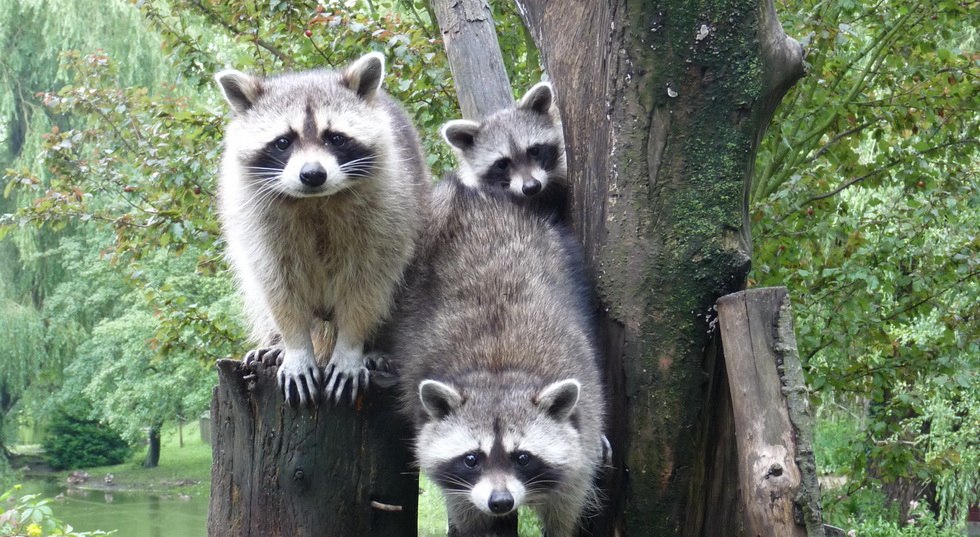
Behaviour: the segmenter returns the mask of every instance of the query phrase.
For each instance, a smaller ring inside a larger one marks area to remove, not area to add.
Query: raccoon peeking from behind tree
[[[425,233],[425,248],[409,273],[403,295],[390,332],[404,409],[416,425],[415,453],[421,470],[444,490],[452,535],[462,537],[494,535],[516,524],[516,509],[525,504],[536,510],[549,537],[572,537],[584,515],[597,505],[594,479],[604,460],[603,397],[594,333],[594,316],[580,248],[563,226],[550,221],[527,206],[513,203],[502,191],[467,188],[453,175],[434,188],[431,223]]]
[[[262,77],[231,70],[219,72],[215,77],[234,114],[226,129],[219,185],[219,214],[227,246],[227,256],[240,284],[253,335],[264,346],[246,354],[246,363],[282,361],[276,376],[289,404],[316,404],[323,393],[338,401],[349,382],[352,402],[369,381],[363,346],[392,307],[394,293],[413,254],[428,210],[429,177],[417,133],[400,107],[381,88],[384,72],[384,56],[370,52],[340,71],[314,70]],[[325,371],[321,374],[311,334],[325,319],[335,327],[336,340]]]
[[[568,189],[566,159],[562,127],[552,88],[548,82],[541,82],[532,87],[513,107],[496,112],[480,122],[468,120],[452,120],[442,127],[442,136],[456,153],[459,164],[459,177],[463,184],[472,188],[498,189],[508,192],[512,198],[560,221],[564,221],[567,208]]]

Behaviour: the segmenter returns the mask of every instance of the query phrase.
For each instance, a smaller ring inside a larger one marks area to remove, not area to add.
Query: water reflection
[[[207,494],[189,494],[178,489],[165,492],[156,492],[113,490],[87,490],[67,487],[63,484],[55,481],[28,481],[23,484],[20,494],[32,494],[39,493],[48,498],[55,498],[51,506],[57,518],[72,525],[77,531],[116,530],[117,537],[205,537],[208,503]]]

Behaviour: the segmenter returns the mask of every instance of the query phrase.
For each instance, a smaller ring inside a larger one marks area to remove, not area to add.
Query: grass
[[[423,475],[420,479],[419,488],[420,488],[418,522],[418,537],[445,537],[447,533],[447,515],[443,496],[439,488]],[[519,515],[519,537],[536,537],[541,535],[541,530],[536,515],[527,508],[522,508]]]
[[[113,474],[115,486],[141,490],[161,490],[177,488],[188,494],[208,494],[210,488],[211,446],[202,442],[196,426],[186,425],[184,429],[184,445],[180,448],[177,427],[167,427],[161,433],[161,454],[158,468],[144,468],[142,464],[146,454],[146,448],[137,450],[128,462],[122,464],[85,469],[91,477],[90,482],[99,483],[106,474]],[[438,487],[423,476],[420,481],[418,525],[419,537],[445,537],[447,533],[447,519],[444,499]],[[524,537],[538,537],[541,533],[536,516],[528,510],[521,510],[519,536]],[[71,473],[67,471],[58,473],[58,479],[62,481]],[[198,482],[192,485],[180,484],[189,480]]]
[[[139,490],[154,490],[179,487],[183,492],[208,494],[210,487],[211,446],[201,441],[196,424],[184,426],[184,444],[181,448],[176,426],[165,428],[161,433],[161,453],[158,467],[146,468],[142,466],[146,453],[146,448],[136,450],[130,460],[122,464],[85,469],[97,484],[107,474],[112,474],[117,487]],[[72,472],[67,471],[58,473],[59,479],[64,480]],[[191,481],[197,482],[193,484],[187,484]]]

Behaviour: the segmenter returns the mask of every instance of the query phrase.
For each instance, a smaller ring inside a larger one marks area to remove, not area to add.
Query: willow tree
[[[616,472],[607,483],[610,517],[596,522],[595,535],[737,535],[731,422],[726,421],[727,381],[715,351],[715,299],[744,287],[752,256],[746,200],[756,149],[778,102],[802,73],[802,48],[782,31],[770,0],[694,2],[684,0],[581,2],[563,2],[558,15],[553,1],[517,0],[555,86],[564,123],[573,196],[572,221],[582,241],[596,281],[612,402],[609,411]]]

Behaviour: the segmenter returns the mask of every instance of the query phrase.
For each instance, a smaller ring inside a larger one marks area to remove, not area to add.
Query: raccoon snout
[[[327,178],[327,172],[319,163],[311,162],[303,165],[299,174],[300,181],[305,185],[312,187],[318,187],[324,184]]]
[[[491,512],[495,514],[506,514],[512,510],[515,502],[513,497],[507,490],[496,490],[491,493],[488,503],[488,506]]]
[[[541,182],[536,179],[531,179],[525,180],[522,186],[522,191],[525,195],[530,196],[536,195],[538,193],[542,190],[542,186]]]

